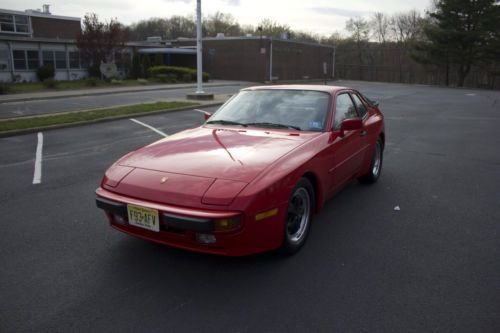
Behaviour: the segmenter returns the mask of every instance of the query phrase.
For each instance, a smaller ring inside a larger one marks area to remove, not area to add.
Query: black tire
[[[382,170],[383,158],[383,154],[384,146],[381,138],[379,137],[375,145],[372,159],[368,173],[358,178],[359,182],[365,184],[372,184],[376,182],[380,176]]]
[[[284,236],[282,245],[280,249],[282,253],[289,255],[296,254],[304,244],[308,236],[311,226],[312,219],[315,208],[315,195],[313,187],[310,181],[306,178],[300,178],[293,190],[290,196],[284,223]]]

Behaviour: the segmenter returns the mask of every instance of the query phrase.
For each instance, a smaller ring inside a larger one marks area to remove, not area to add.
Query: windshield
[[[328,93],[316,91],[298,90],[280,90],[270,89],[268,90],[249,90],[240,92],[226,104],[221,107],[207,122],[207,124],[232,125],[238,125],[248,127],[288,128],[290,129],[310,131],[323,131],[325,127],[330,101],[330,97]]]

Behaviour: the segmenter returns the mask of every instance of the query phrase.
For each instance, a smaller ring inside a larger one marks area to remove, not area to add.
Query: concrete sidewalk
[[[192,88],[194,92],[196,89],[196,83],[189,83],[185,84],[163,84],[139,86],[116,87],[94,88],[73,90],[55,91],[49,91],[26,93],[0,95],[0,104],[5,103],[39,100],[56,99],[72,97],[92,96],[114,94],[137,92],[146,91],[183,89]],[[231,81],[218,80],[203,84],[203,88],[230,86],[238,85],[243,86],[256,85],[255,83],[240,81]]]

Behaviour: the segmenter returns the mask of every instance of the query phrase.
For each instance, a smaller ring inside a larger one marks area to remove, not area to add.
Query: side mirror
[[[205,121],[209,119],[212,115],[212,113],[202,110],[198,109],[194,109],[194,110],[203,114],[204,115],[204,119]]]
[[[362,119],[360,118],[350,118],[342,121],[340,129],[340,136],[343,137],[345,131],[349,131],[354,130],[361,129],[363,124],[362,123]]]

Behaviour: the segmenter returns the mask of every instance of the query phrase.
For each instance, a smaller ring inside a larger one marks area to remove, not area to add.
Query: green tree
[[[500,6],[496,5],[494,0],[439,0],[435,5],[435,9],[430,14],[430,18],[424,28],[425,40],[413,43],[413,58],[421,63],[434,64],[445,67],[448,72],[451,66],[456,69],[458,78],[457,85],[462,86],[473,65],[489,66],[493,63],[498,63],[499,59],[500,22]]]

